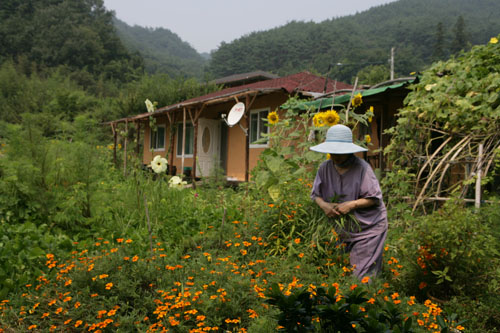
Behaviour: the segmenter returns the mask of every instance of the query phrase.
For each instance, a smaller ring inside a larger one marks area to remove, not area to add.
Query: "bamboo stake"
[[[351,98],[349,100],[348,106],[346,110],[346,121],[345,119],[346,125],[348,122],[348,113],[350,109],[352,101],[353,97],[354,99],[354,94],[356,90],[358,81],[358,77],[355,78],[355,83],[351,94]]]
[[[428,178],[421,191],[413,207],[412,212],[413,213],[418,205],[423,200],[423,196],[427,187],[432,180],[434,176],[439,170],[444,162],[453,151],[462,144],[464,144],[464,140],[466,146],[467,142],[471,140],[471,136],[466,136],[458,143],[454,146],[452,148],[442,159],[435,169]]]
[[[149,214],[147,203],[146,195],[145,194],[143,195],[144,201],[145,211],[147,220],[149,237],[150,246],[150,250],[151,254],[153,254],[152,239],[152,235],[150,219]]]
[[[439,183],[438,181],[437,195],[439,195],[441,187],[442,182],[447,171],[451,164],[462,150],[466,147],[464,146],[463,146],[459,149],[458,149],[448,162],[446,164],[440,178]]]
[[[431,156],[431,157],[427,159],[423,166],[421,167],[416,179],[416,184],[418,185],[421,176],[426,167],[427,167],[434,158],[446,145],[452,138],[451,136],[450,136],[443,142]]]
[[[476,180],[475,193],[475,207],[477,211],[480,207],[481,197],[481,173],[482,163],[483,147],[483,143],[479,143],[478,154],[478,159],[476,175],[477,176]]]

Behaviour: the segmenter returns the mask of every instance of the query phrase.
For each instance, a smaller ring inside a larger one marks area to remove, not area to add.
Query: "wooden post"
[[[256,93],[250,101],[250,95],[246,95],[245,102],[245,116],[247,124],[246,136],[245,145],[245,182],[249,182],[249,147],[250,141],[249,143],[250,137],[250,108],[253,103],[254,102],[257,95]]]
[[[140,135],[141,125],[140,121],[137,121],[136,124],[136,141],[137,139],[136,146],[136,155],[139,159],[140,147]]]
[[[350,100],[349,100],[347,109],[346,110],[346,118],[345,122],[347,125],[349,117],[348,114],[349,111],[352,103],[352,99],[354,98],[354,94],[356,90],[358,81],[358,77],[356,77],[355,80],[354,86],[352,91]]]
[[[116,151],[117,145],[117,136],[116,125],[115,123],[111,123],[112,130],[113,134],[113,162],[115,167],[117,167],[117,149]]]
[[[480,208],[481,198],[481,186],[482,166],[483,144],[481,143],[478,148],[478,159],[476,175],[475,194],[475,208],[478,209]]]
[[[126,176],[127,160],[127,150],[128,132],[128,121],[126,121],[125,124],[125,132],[124,145],[123,150],[124,148],[124,154],[123,169],[124,167],[123,173],[124,177]]]
[[[196,189],[196,167],[197,151],[198,143],[197,145],[198,135],[198,117],[196,117],[193,120],[194,135],[193,139],[194,143],[193,156],[193,161],[191,175],[192,179],[193,189]]]
[[[184,172],[184,168],[185,150],[186,130],[186,110],[187,109],[183,108],[183,124],[182,143],[182,147],[181,166],[181,174],[185,173]]]
[[[174,155],[175,141],[175,134],[174,136],[175,130],[175,124],[176,114],[172,114],[172,117],[167,113],[170,123],[170,158],[169,156],[170,161],[169,163],[171,170],[170,175],[175,175],[173,172]]]

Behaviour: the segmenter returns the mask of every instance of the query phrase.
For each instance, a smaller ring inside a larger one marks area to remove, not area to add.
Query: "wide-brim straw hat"
[[[310,148],[313,152],[314,151],[322,153],[339,154],[346,154],[369,151],[367,149],[353,143],[352,132],[350,128],[344,125],[334,125],[329,128],[327,132],[326,139],[323,143],[317,145]]]

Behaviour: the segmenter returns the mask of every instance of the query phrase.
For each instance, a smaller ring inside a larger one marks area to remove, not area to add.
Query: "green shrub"
[[[500,259],[499,239],[494,233],[495,226],[493,222],[498,214],[492,209],[485,209],[484,212],[477,213],[455,201],[450,201],[440,209],[429,215],[416,218],[412,221],[412,225],[401,236],[396,245],[402,257],[407,261],[402,263],[406,268],[400,278],[404,288],[410,293],[420,295],[422,299],[430,295],[445,300],[454,295],[478,295],[490,293],[499,293],[500,272],[495,271]]]

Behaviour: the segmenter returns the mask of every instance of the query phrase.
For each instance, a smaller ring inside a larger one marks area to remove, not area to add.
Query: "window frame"
[[[183,122],[178,122],[177,125],[176,137],[177,141],[176,150],[176,157],[178,158],[182,158],[182,138]],[[192,158],[194,155],[194,127],[192,123],[190,122],[186,122],[186,129],[188,129],[188,126],[191,127],[191,134],[192,150],[191,154],[185,153],[184,157],[187,158]],[[186,144],[187,142],[186,148],[185,146],[187,152],[188,150],[188,137],[186,134]],[[190,131],[185,132],[188,134],[189,132]]]
[[[162,148],[157,148],[158,142],[159,135],[158,137],[158,131],[154,131],[153,128],[150,128],[150,139],[149,150],[152,151],[165,151],[166,141],[166,125],[162,124],[156,126],[157,129],[162,128],[163,130],[163,146]],[[155,140],[154,145],[153,144],[153,140],[154,142]],[[156,138],[156,140],[152,139]]]
[[[251,141],[252,135],[252,115],[257,114],[258,114],[257,119],[257,137],[256,141],[263,137],[258,134],[262,133],[260,126],[261,122],[264,126],[266,135],[267,134],[269,134],[269,126],[265,126],[264,122],[260,121],[262,119],[260,115],[262,113],[267,112],[265,119],[267,119],[267,117],[270,112],[270,108],[266,108],[262,108],[253,110],[250,110],[249,117],[249,122],[248,120],[249,125],[248,132],[249,138]],[[268,137],[266,143],[255,144],[251,142],[250,141],[249,148],[268,148],[269,146],[269,140]]]

